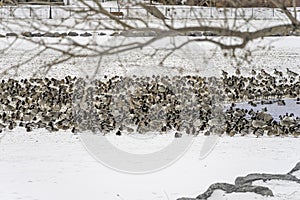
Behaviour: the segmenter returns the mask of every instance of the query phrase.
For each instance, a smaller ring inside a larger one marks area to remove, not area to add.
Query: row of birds
[[[298,98],[300,89],[299,76],[290,70],[287,76],[283,76],[282,72],[274,71],[274,76],[262,70],[258,72],[253,71],[251,76],[241,76],[238,69],[233,76],[224,71],[222,78],[193,76],[176,76],[128,77],[115,76],[110,78],[104,76],[102,80],[89,81],[86,79],[68,76],[63,79],[47,78],[33,78],[17,80],[11,79],[0,81],[0,131],[7,129],[11,130],[18,126],[23,127],[29,132],[37,128],[44,128],[51,132],[61,130],[70,130],[74,133],[87,130],[106,134],[112,132],[118,135],[136,132],[140,133],[155,132],[164,133],[175,129],[177,137],[184,133],[195,135],[200,133],[211,134],[227,134],[232,136],[238,134],[244,135],[251,134],[258,136],[265,134],[272,135],[299,135],[299,119],[292,114],[284,114],[279,121],[274,119],[266,110],[255,112],[251,109],[247,110],[236,107],[234,102],[243,101],[252,102],[251,106],[255,106],[255,101],[267,102],[273,97],[283,102],[283,98]],[[224,102],[232,102],[232,106],[224,111]]]
[[[268,73],[263,69],[259,71],[252,70],[251,75],[249,76],[242,76],[239,69],[236,70],[235,74],[229,76],[227,72],[222,71],[222,78],[224,90],[224,94],[227,100],[233,102],[239,102],[257,100],[279,99],[286,98],[295,98],[299,97],[300,91],[300,79],[299,74],[287,68],[286,75],[281,71],[274,69],[273,73]]]

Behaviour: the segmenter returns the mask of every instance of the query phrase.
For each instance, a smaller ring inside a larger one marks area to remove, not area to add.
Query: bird
[[[227,77],[228,76],[228,72],[227,72],[223,70],[221,70],[222,72],[222,76]]]
[[[116,133],[117,136],[121,136],[122,134],[120,130],[119,129]]]
[[[285,106],[286,104],[284,100],[282,99],[281,99],[277,101],[277,105],[281,106]]]
[[[285,116],[281,116],[281,115],[279,116],[280,122],[280,124],[281,126],[290,127],[295,125],[295,121],[292,117],[293,115],[288,116],[287,114],[287,112]]]
[[[0,124],[0,130],[7,128],[5,127],[7,126],[1,123]]]
[[[255,137],[263,136],[264,134],[264,129],[256,127],[258,128],[255,129],[253,134],[257,136]]]
[[[284,76],[283,75],[283,73],[275,68],[274,70],[274,74],[280,77]]]
[[[290,70],[289,68],[285,69],[287,70],[287,75],[291,77],[297,77],[299,74]]]
[[[254,128],[263,128],[267,127],[267,123],[265,121],[256,119],[256,117],[253,118],[251,123]]]
[[[182,137],[182,133],[178,132],[175,132],[175,133],[174,137],[177,138],[181,138]]]

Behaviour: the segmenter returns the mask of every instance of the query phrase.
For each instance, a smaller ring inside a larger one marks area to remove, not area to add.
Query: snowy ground
[[[196,137],[190,149],[180,160],[171,166],[155,173],[140,175],[133,175],[117,172],[105,167],[93,159],[84,148],[77,137],[68,132],[48,133],[42,130],[28,133],[20,129],[8,133],[2,140],[0,146],[0,172],[1,176],[0,185],[0,199],[8,200],[17,199],[41,199],[45,200],[56,199],[60,200],[67,199],[77,200],[86,199],[174,199],[184,196],[194,197],[205,191],[210,184],[216,182],[226,182],[233,183],[236,177],[256,172],[275,173],[287,173],[300,159],[298,152],[300,151],[300,140],[293,138],[285,138],[221,137],[210,155],[204,159],[199,160],[199,152],[205,139],[203,136]],[[295,199],[299,197],[300,185],[284,182],[271,182],[266,185],[274,189],[275,197],[269,199]],[[257,195],[249,194],[225,195],[229,199],[267,199]],[[109,139],[115,142],[121,142],[125,138],[111,135]],[[217,193],[210,199],[223,199],[221,194]],[[172,135],[159,136],[161,140],[174,137]],[[144,151],[144,146],[137,145],[136,150]]]
[[[248,63],[243,61],[241,65],[238,65],[236,61],[224,56],[222,51],[208,43],[194,43],[180,50],[165,61],[163,66],[159,65],[160,61],[166,55],[166,51],[160,51],[153,57],[148,55],[153,52],[153,48],[160,48],[170,46],[175,42],[179,44],[187,40],[185,37],[176,37],[157,41],[152,47],[148,47],[116,55],[103,57],[101,61],[99,72],[95,78],[102,78],[104,74],[109,75],[124,75],[122,76],[160,74],[179,75],[195,73],[201,76],[221,76],[221,69],[233,73],[237,66],[240,67],[242,74],[246,75],[250,73],[252,69],[258,70],[263,69],[273,73],[274,68],[280,69],[285,73],[286,68],[292,69],[299,74],[300,71],[300,37],[269,37],[262,40],[257,40],[249,44],[245,49],[253,51]],[[9,67],[28,60],[17,72],[13,70],[4,76],[5,78],[12,77],[17,73],[17,77],[13,78],[29,77],[40,69],[36,67],[48,63],[62,55],[49,50],[39,56],[34,56],[41,50],[30,42],[19,40],[17,41],[13,38],[0,39],[0,45],[8,46],[13,42],[13,46],[0,54],[0,63],[2,67],[0,71]],[[84,77],[94,72],[95,68],[95,63],[98,63],[100,56],[93,58],[73,58],[63,63],[53,66],[48,75],[59,78],[63,78],[66,74]],[[148,40],[152,38],[133,38],[126,39],[123,37],[95,36],[97,37],[87,38],[78,37],[73,40],[82,44],[100,45],[102,44],[112,45],[123,44],[126,40],[130,41],[135,40]],[[53,38],[42,39],[49,44],[60,45],[61,48],[68,48],[63,45],[64,40]],[[262,47],[269,47],[270,49],[265,49]],[[36,73],[41,76],[44,74]]]

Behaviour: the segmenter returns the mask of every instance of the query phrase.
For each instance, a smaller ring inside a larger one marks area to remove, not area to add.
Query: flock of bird
[[[194,135],[203,134],[207,135],[212,134],[244,135],[253,134],[258,137],[264,134],[278,136],[292,135],[296,136],[300,135],[300,119],[292,113],[285,113],[277,120],[268,112],[267,108],[257,111],[251,108],[261,104],[271,104],[275,103],[279,106],[285,106],[285,98],[295,98],[295,105],[300,104],[300,78],[298,74],[288,69],[286,73],[276,70],[272,73],[268,73],[264,70],[256,71],[252,69],[251,76],[242,76],[239,69],[233,74],[223,71],[221,78],[209,77],[201,77],[196,75],[178,76],[164,76],[140,77],[136,76],[128,77],[115,76],[109,78],[105,76],[100,80],[94,80],[90,81],[86,79],[68,76],[63,79],[47,78],[33,78],[17,80],[12,79],[2,80],[0,84],[0,131],[13,129],[18,126],[23,127],[29,132],[38,128],[43,128],[49,131],[70,130],[74,133],[81,131],[91,131],[104,134],[111,133],[118,135],[125,133],[144,133],[151,132],[162,133],[175,130],[175,137],[179,137],[184,133]],[[241,108],[236,105],[237,102],[248,102],[249,109]],[[231,106],[224,107],[225,103]]]
[[[258,104],[263,105],[277,104],[274,106],[286,106],[285,98],[294,99],[296,106],[300,104],[300,75],[287,68],[285,75],[281,70],[274,69],[273,73],[268,73],[263,69],[259,71],[252,70],[251,76],[242,76],[239,70],[237,69],[234,75],[228,76],[228,72],[222,71],[222,79],[224,91],[224,97],[227,102],[232,102],[231,107],[225,111],[225,124],[224,132],[232,136],[238,134],[242,135],[253,134],[257,136],[261,136],[265,134],[276,136],[292,135],[296,137],[300,136],[300,118],[293,113],[281,113],[278,120],[268,112],[267,107],[263,107],[260,111],[254,111],[254,109]],[[235,102],[248,102],[250,108],[246,109],[243,109],[236,106]]]

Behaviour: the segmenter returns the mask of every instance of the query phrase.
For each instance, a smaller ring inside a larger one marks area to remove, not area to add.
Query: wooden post
[[[49,15],[49,19],[52,19],[52,11],[51,2],[50,4]]]
[[[297,12],[296,7],[297,5],[296,0],[293,0],[293,5],[294,11],[295,17],[294,15],[295,19],[297,19]]]

